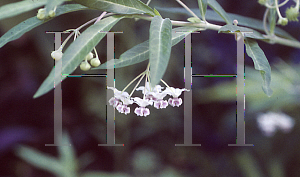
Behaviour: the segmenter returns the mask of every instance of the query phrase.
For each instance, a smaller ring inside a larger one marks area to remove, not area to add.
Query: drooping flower
[[[113,105],[114,108],[117,108],[118,112],[123,113],[126,115],[129,113],[130,113],[130,107],[126,106],[133,103],[133,100],[130,98],[128,93],[127,92],[123,92],[123,93],[115,88],[111,87],[106,87],[109,89],[113,90],[114,92],[114,97],[113,97],[109,100],[109,104],[112,105]]]
[[[135,97],[133,98],[135,103],[139,105],[140,107],[135,108],[135,111],[134,112],[139,116],[145,116],[145,117],[149,115],[150,115],[150,110],[147,108],[145,108],[146,106],[151,105],[153,104],[153,100],[143,99],[142,99],[138,97]]]
[[[175,97],[173,98],[169,98],[168,102],[171,106],[175,107],[175,106],[179,107],[182,103],[182,99],[181,98],[177,98]]]
[[[142,107],[139,107],[135,108],[135,112],[134,110],[135,114],[137,114],[139,116],[145,116],[145,117],[149,115],[150,115],[150,110],[148,108]]]
[[[130,114],[130,107],[126,106],[128,105],[123,105],[119,104],[117,107],[117,109],[120,113],[124,113],[126,116],[129,112]]]
[[[164,100],[159,100],[154,102],[154,107],[158,109],[166,108],[168,106],[168,102]]]

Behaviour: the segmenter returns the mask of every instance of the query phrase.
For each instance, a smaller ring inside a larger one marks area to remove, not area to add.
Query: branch
[[[275,43],[287,46],[296,48],[300,48],[300,43],[299,41],[295,41],[279,37],[274,35],[273,36],[265,35],[264,35],[262,36],[266,38],[264,39],[258,39],[271,44],[275,44]],[[179,21],[171,20],[173,26],[189,26],[201,28],[213,30],[218,31],[222,26],[209,23],[192,23],[183,21]],[[137,18],[149,21],[151,21],[153,17],[145,15],[133,15],[133,18]],[[269,39],[269,41],[264,40],[266,39]]]

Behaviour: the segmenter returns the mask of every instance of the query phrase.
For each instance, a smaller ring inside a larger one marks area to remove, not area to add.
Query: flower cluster
[[[257,117],[257,121],[259,129],[263,132],[265,136],[270,137],[274,135],[277,130],[278,129],[286,133],[290,132],[294,126],[295,122],[291,117],[285,114],[281,113],[269,112],[270,113],[261,114]]]
[[[182,99],[178,98],[181,94],[184,91],[188,91],[190,90],[170,87],[167,87],[163,92],[162,89],[164,88],[159,85],[157,85],[153,88],[151,88],[149,82],[146,82],[145,86],[141,86],[135,90],[140,91],[142,91],[143,95],[144,93],[144,98],[142,99],[138,97],[131,98],[129,94],[126,92],[117,90],[116,88],[108,87],[108,89],[110,89],[114,91],[114,97],[113,97],[109,100],[109,104],[113,106],[115,108],[121,113],[127,114],[130,113],[130,108],[127,106],[134,103],[138,105],[140,107],[135,108],[134,113],[138,115],[139,116],[147,116],[150,114],[150,110],[145,106],[151,105],[152,107],[152,105],[157,109],[161,109],[165,108],[169,105],[173,106],[173,107],[177,106],[178,108],[182,103]],[[173,98],[169,98],[167,102],[164,98],[166,96],[169,95]]]
[[[97,20],[101,20],[101,18],[105,16],[106,12],[103,12],[99,17],[89,21],[79,27],[75,29],[66,30],[65,32],[69,32],[72,31],[72,32],[66,39],[60,47],[60,48],[56,50],[51,52],[51,56],[53,59],[58,61],[58,60],[62,59],[63,54],[62,49],[63,51],[63,48],[71,37],[73,34],[74,36],[74,42],[76,39],[80,34],[80,29],[84,27]],[[84,71],[86,71],[90,70],[91,66],[96,67],[97,67],[102,63],[100,62],[95,46],[94,48],[95,58],[93,52],[89,52],[83,59],[83,60],[80,65],[80,69]],[[41,9],[39,9],[37,16],[40,20],[50,17],[54,17],[55,15],[56,6],[52,12],[51,10],[47,16],[45,8]]]

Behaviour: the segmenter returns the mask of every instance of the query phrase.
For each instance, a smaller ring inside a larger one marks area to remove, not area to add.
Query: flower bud
[[[286,16],[288,20],[293,21],[298,21],[299,11],[300,10],[295,7],[289,7],[291,8],[287,8],[285,14],[286,12]]]
[[[42,20],[46,18],[46,12],[45,8],[42,8],[38,10],[37,17],[39,20]]]
[[[99,59],[97,58],[93,58],[90,62],[93,67],[96,67],[100,65],[101,63]]]
[[[63,53],[61,51],[57,50],[56,51],[52,51],[51,56],[52,58],[56,60],[60,60],[62,57]]]
[[[54,17],[56,15],[55,11],[51,10],[50,10],[48,14],[50,18],[51,16],[51,18]]]
[[[80,69],[83,71],[88,71],[91,67],[89,63],[87,62],[82,62],[80,65]]]
[[[93,57],[93,53],[91,51],[85,58],[84,60],[91,60]]]
[[[283,26],[287,25],[288,23],[288,19],[286,18],[279,18],[278,22],[277,23]]]

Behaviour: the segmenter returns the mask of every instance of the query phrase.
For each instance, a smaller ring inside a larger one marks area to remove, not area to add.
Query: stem
[[[95,23],[93,24],[95,24],[103,18],[107,12],[105,10],[97,19]]]
[[[277,12],[278,15],[280,19],[283,18],[279,10],[278,1],[279,0],[275,0],[275,5]]]
[[[134,79],[123,89],[121,93],[123,93],[133,82],[143,74],[146,72],[143,72]]]
[[[194,12],[193,13],[191,9],[187,7],[184,3],[179,0],[176,0],[179,4],[185,8],[191,15],[199,19],[199,18]]]
[[[278,5],[278,7],[281,7],[285,5],[289,0],[285,0],[284,2]],[[268,5],[270,4],[266,3],[265,6],[270,9],[271,8],[276,8],[276,6]]]
[[[149,1],[145,4],[148,5],[149,5],[151,1],[152,0],[147,0]]]
[[[143,75],[138,82],[132,91],[129,97],[130,98],[135,90],[136,88],[139,84],[145,75],[143,71]]]
[[[267,35],[271,35],[270,34],[267,28],[267,23],[266,25],[267,21],[267,17],[269,10],[269,8],[266,8],[266,10],[264,14],[263,20],[263,24],[265,32]]]
[[[300,0],[297,0],[296,2],[296,6],[298,12],[299,10]]]
[[[173,26],[191,26],[200,28],[204,28],[217,31],[223,26],[208,23],[204,24],[205,23],[192,23],[188,22],[178,21],[171,20]],[[271,44],[275,44],[275,43],[292,47],[296,48],[300,48],[300,42],[296,41],[294,41],[279,37],[276,36],[276,37],[277,38],[266,35],[263,35],[264,37],[268,39],[272,39],[272,41],[270,42],[263,40],[263,41]],[[151,21],[153,17],[142,15],[134,15],[135,18],[138,18],[143,19],[149,21]],[[263,39],[258,39],[261,40]]]

